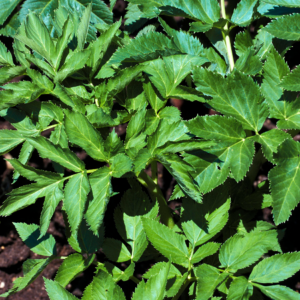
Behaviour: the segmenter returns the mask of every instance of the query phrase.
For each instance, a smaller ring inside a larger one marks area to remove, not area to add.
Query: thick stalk
[[[166,201],[159,187],[143,170],[137,178],[140,183],[147,188],[152,200],[154,201],[158,201],[162,223],[169,227],[169,228],[173,228],[175,225],[170,209],[168,206]]]
[[[227,21],[222,32],[223,38],[226,46],[230,68],[231,72],[234,68],[234,60],[230,37],[229,35],[230,31],[228,27],[228,23]],[[225,0],[221,0],[221,10],[222,16],[225,20],[226,19]]]

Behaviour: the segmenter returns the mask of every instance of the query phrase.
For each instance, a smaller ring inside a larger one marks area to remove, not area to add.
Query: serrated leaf
[[[59,299],[64,300],[77,300],[79,299],[66,290],[58,283],[54,281],[44,278],[45,286],[45,288],[50,299],[51,300]]]
[[[109,160],[111,172],[111,175],[114,177],[119,178],[132,170],[132,161],[129,157],[124,154],[121,153],[116,155]]]
[[[88,194],[90,190],[90,184],[86,172],[82,172],[75,175],[69,180],[65,187],[64,192],[65,197],[64,198],[64,207],[66,211],[71,228],[72,232],[74,233],[78,231],[78,228],[82,220],[84,212]]]
[[[54,80],[57,84],[61,82],[68,77],[78,71],[84,67],[90,55],[90,53],[89,49],[88,49],[81,51],[77,51],[69,53],[67,57],[65,62],[59,70],[55,76]]]
[[[277,237],[277,232],[273,230],[271,231],[255,231],[255,230],[243,235],[235,235],[228,239],[222,246],[219,253],[219,258],[222,266],[228,270],[235,272],[239,269],[242,269],[254,263],[264,254],[269,250],[275,250],[278,244]]]
[[[2,67],[0,70],[0,84],[3,84],[13,79],[18,76],[24,75],[26,70],[26,68],[22,66],[16,66],[14,67]],[[8,106],[7,106],[3,108],[10,107]],[[0,104],[2,104],[1,101]],[[0,108],[0,109],[4,109],[2,108]],[[12,106],[11,104],[10,106]]]
[[[252,296],[253,292],[253,287],[245,277],[241,276],[234,279],[230,286],[229,291],[227,298],[227,300],[247,300]]]
[[[152,277],[157,275],[167,264],[167,262],[159,262],[155,264],[143,275],[143,278],[148,279],[149,279]],[[171,278],[180,276],[182,275],[178,269],[172,264],[171,263],[169,272],[167,278],[167,279],[171,279]]]
[[[240,56],[247,52],[249,48],[253,46],[253,41],[247,29],[243,32],[241,32],[236,35],[234,44],[236,51],[237,55]]]
[[[107,258],[115,262],[123,262],[127,261],[131,259],[131,255],[127,248],[126,247],[121,241],[111,238],[106,238],[103,245],[103,251]]]
[[[166,257],[171,257],[172,261],[173,261],[187,268],[189,264],[189,253],[183,237],[183,236],[176,233],[167,227],[161,224],[156,221],[146,218],[142,218],[143,225],[148,238],[153,245],[160,253]]]
[[[10,151],[18,145],[22,143],[25,139],[18,131],[12,130],[6,130],[4,129],[0,131],[1,146],[0,147],[0,154],[2,155]]]
[[[144,216],[152,219],[156,217],[158,213],[158,206],[151,204],[147,194],[144,193],[139,186],[126,191],[122,199],[120,207],[115,210],[114,218],[117,229],[122,238],[131,246],[131,260],[135,261],[139,260],[146,248],[148,244],[145,232],[142,223],[141,217]]]
[[[248,76],[238,72],[231,73],[225,80],[221,75],[208,71],[205,69],[196,68],[193,72],[194,76],[193,77],[198,90],[209,96],[214,97],[208,103],[218,111],[226,115],[234,117],[241,122],[244,128],[252,130],[256,132],[262,127],[267,115],[267,109],[261,104],[263,100],[258,85]]]
[[[84,170],[85,168],[84,163],[72,152],[68,149],[63,149],[57,145],[56,146],[54,145],[46,139],[42,137],[38,137],[34,138],[30,137],[32,138],[27,138],[27,141],[33,146],[37,149],[41,157],[50,159],[75,172],[80,172]]]
[[[83,294],[82,300],[108,300],[113,299],[120,300],[124,300],[126,299],[122,290],[114,281],[111,275],[103,271],[101,271],[95,276],[94,277],[92,283],[86,288]]]
[[[254,9],[258,1],[259,0],[241,0],[238,4],[236,9],[233,12],[231,19],[232,22],[239,25],[240,26],[246,26],[251,22]]]
[[[279,87],[283,88],[289,91],[298,91],[300,90],[300,86],[299,82],[300,78],[300,68],[298,65],[293,71],[283,78],[282,82],[280,83]]]
[[[86,8],[81,19],[78,29],[77,34],[77,49],[81,52],[84,48],[88,32],[91,15],[92,9],[92,4],[89,4]]]
[[[104,148],[106,153],[106,157],[109,158],[111,158],[116,155],[122,153],[126,152],[125,151],[123,142],[122,142],[115,131],[115,129],[113,129],[110,133],[106,139],[104,143]]]
[[[135,63],[142,62],[155,59],[160,56],[164,56],[171,55],[179,53],[178,49],[173,49],[174,47],[172,42],[164,35],[160,33],[155,32],[151,32],[146,35],[143,35],[131,41],[129,44],[122,48],[120,48],[116,51],[108,62],[108,66],[117,66],[123,63]]]
[[[267,159],[271,162],[273,161],[273,154],[276,153],[278,148],[285,140],[290,138],[290,135],[285,133],[286,132],[277,129],[273,129],[259,135],[255,137],[255,140],[261,144],[262,144],[262,146],[263,152]]]
[[[99,132],[95,129],[93,127],[89,122],[84,115],[76,112],[65,110],[65,123],[66,132],[69,138],[70,142],[75,144],[83,148],[87,153],[90,156],[94,159],[100,161],[107,161],[104,148],[104,142]]]
[[[55,240],[53,236],[49,234],[46,234],[42,239],[38,239],[40,235],[39,226],[35,224],[18,223],[14,223],[14,227],[15,226],[18,233],[25,244],[34,252],[39,255],[48,256],[56,255],[56,244]]]
[[[163,98],[167,98],[173,96],[175,88],[179,85],[182,81],[191,71],[193,67],[201,65],[207,60],[199,58],[195,56],[185,55],[173,55],[175,56],[164,57],[162,61],[162,59],[158,59],[150,62],[146,66],[144,71],[148,74],[149,78],[154,85],[158,90],[163,97]]]
[[[289,219],[292,210],[295,208],[299,201],[298,202],[297,192],[300,178],[299,177],[299,168],[300,164],[299,155],[300,147],[298,143],[288,138],[283,144],[278,147],[278,152],[274,157],[275,161],[278,165],[269,172],[269,176],[271,193],[273,200],[273,212],[275,224],[279,224],[284,222]]]
[[[210,193],[204,196],[203,204],[199,204],[190,199],[184,199],[183,202],[184,211],[182,217],[182,227],[188,239],[194,247],[202,244],[206,242],[216,235],[226,224],[229,216],[228,211],[230,207],[230,199],[227,200],[228,196],[228,192],[226,191],[226,187],[221,186]],[[216,194],[218,196],[216,199]]]
[[[10,53],[2,42],[0,42],[0,65],[5,66],[15,66],[13,62],[11,53]],[[1,15],[0,17],[1,19]]]
[[[300,298],[300,294],[287,287],[279,285],[268,286],[264,286],[256,284],[254,286],[259,288],[264,294],[272,299],[277,300],[299,300]]]
[[[194,181],[192,176],[193,168],[187,163],[175,154],[158,154],[157,157],[159,161],[163,164],[176,180],[178,184],[187,196],[191,197],[195,202],[201,203],[202,201],[201,193],[198,184]]]
[[[262,62],[260,61],[260,57],[257,55],[255,55],[255,51],[253,49],[249,48],[245,53],[240,56],[235,65],[236,69],[245,74],[253,76],[257,74],[262,70],[263,66]]]
[[[217,243],[210,242],[198,248],[197,250],[193,255],[191,261],[192,264],[198,263],[199,262],[206,257],[214,254],[217,252],[221,244]]]
[[[163,300],[164,298],[164,294],[167,282],[167,279],[170,268],[171,262],[169,261],[161,270],[155,277],[151,277],[147,282],[141,281],[135,290],[134,294],[133,295],[132,300]]]
[[[47,266],[54,258],[55,257],[50,257],[46,259],[30,259],[26,260],[23,264],[23,270],[24,276],[18,278],[14,281],[12,289],[5,293],[0,295],[0,297],[7,297],[18,292],[22,290],[31,284],[42,272]]]
[[[88,204],[87,210],[85,214],[86,220],[94,234],[98,235],[98,229],[102,223],[108,202],[110,197],[112,193],[111,179],[110,170],[108,167],[102,167],[95,172],[89,176],[90,183],[93,194],[93,198]]]
[[[215,267],[205,264],[203,264],[198,267],[194,269],[197,279],[197,300],[207,300],[213,295],[214,291],[219,284],[223,281],[225,280],[228,275],[228,274],[224,273],[220,273]]]
[[[271,22],[265,27],[262,30],[266,31],[276,37],[280,39],[296,41],[300,39],[300,28],[299,24],[300,18],[300,14],[292,14],[294,15],[290,15],[279,18]]]
[[[60,266],[55,277],[55,281],[59,283],[62,287],[66,287],[72,280],[86,269],[89,267],[89,266],[93,261],[95,257],[93,254],[85,259],[81,254],[75,253],[70,255],[67,258],[63,260],[63,262]]]
[[[8,1],[10,0],[1,0],[1,5],[2,9],[0,15],[0,25],[3,25],[4,23],[16,7],[20,2],[20,0]]]
[[[263,0],[263,2],[268,3],[274,5],[289,7],[300,7],[300,5],[298,1],[296,0]]]
[[[300,252],[295,252],[293,253],[277,254],[265,259],[255,266],[252,271],[248,280],[260,283],[276,283],[284,280],[294,275],[300,268]]]

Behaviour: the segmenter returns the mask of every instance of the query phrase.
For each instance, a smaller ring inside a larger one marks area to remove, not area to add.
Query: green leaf
[[[125,262],[131,259],[131,255],[126,246],[121,241],[111,238],[106,238],[103,245],[103,251],[109,260],[111,260],[115,262]]]
[[[269,250],[275,250],[278,244],[277,237],[277,232],[273,230],[269,231],[254,231],[247,233],[243,236],[237,234],[228,239],[222,246],[219,253],[219,257],[221,264],[221,266],[225,268],[230,271],[235,272],[240,269],[247,267],[255,262],[264,254]]]
[[[63,200],[64,196],[63,192],[59,186],[56,186],[50,190],[45,196],[43,207],[41,214],[40,221],[40,237],[44,236],[46,233],[49,227],[51,220],[56,208],[61,200]]]
[[[254,9],[258,1],[259,0],[241,0],[238,4],[236,9],[235,9],[231,18],[231,21],[234,23],[239,25],[240,26],[247,26],[251,22]]]
[[[11,14],[16,7],[21,1],[19,0],[9,1],[11,0],[1,0],[1,5],[2,9],[0,15],[0,25],[3,25],[4,23]]]
[[[135,263],[132,263],[123,271],[116,266],[111,263],[107,261],[103,264],[105,265],[100,265],[98,266],[98,270],[101,270],[105,272],[110,274],[113,278],[114,282],[116,282],[116,283],[121,280],[124,281],[128,281],[133,274],[134,272],[135,267]]]
[[[197,250],[193,255],[191,261],[192,264],[198,263],[206,257],[214,254],[217,252],[221,244],[217,243],[210,242],[206,244],[197,249]]]
[[[62,287],[66,287],[71,281],[75,279],[75,277],[82,273],[84,270],[88,268],[93,261],[95,257],[93,254],[85,259],[81,254],[75,253],[70,255],[63,261],[63,262],[60,266],[55,277],[55,281],[59,283]]]
[[[146,283],[142,280],[138,285],[133,295],[132,300],[162,300],[164,299],[164,295],[167,282],[167,279],[170,268],[171,262],[169,261],[161,270],[156,276],[150,278]]]
[[[258,55],[255,55],[255,51],[253,49],[249,48],[245,53],[240,56],[235,65],[236,69],[245,74],[254,76],[262,70],[263,66]]]
[[[91,15],[92,9],[92,4],[89,4],[85,10],[82,17],[78,28],[77,35],[77,44],[78,42],[77,49],[81,52],[84,48],[88,32]]]
[[[263,0],[264,3],[267,3],[280,6],[291,7],[300,7],[300,5],[298,1],[296,0]]]
[[[252,296],[253,292],[253,287],[248,281],[245,277],[241,276],[234,279],[230,286],[229,291],[227,298],[229,300],[247,300]]]
[[[126,47],[120,48],[116,51],[108,62],[108,66],[118,66],[122,63],[132,63],[142,62],[155,59],[161,56],[171,55],[180,53],[175,49],[173,44],[166,36],[161,33],[153,32],[141,36],[131,41]]]
[[[218,111],[226,115],[234,117],[241,122],[245,130],[246,129],[253,130],[257,132],[261,129],[268,113],[265,106],[261,104],[263,100],[258,86],[251,78],[244,74],[237,72],[231,73],[227,78],[223,78],[221,75],[208,71],[205,69],[196,68],[193,72],[194,76],[193,77],[198,90],[209,96],[214,97],[208,103]]]
[[[0,147],[0,154],[2,155],[10,151],[18,145],[22,143],[25,139],[18,131],[12,130],[6,130],[4,129],[0,131],[1,146]]]
[[[3,84],[13,79],[18,76],[24,75],[25,73],[26,68],[22,66],[16,66],[14,67],[2,67],[0,70],[0,84]],[[1,107],[3,105],[0,101],[0,109],[2,109],[8,107],[10,106]],[[13,105],[9,105],[11,106],[15,105],[14,103]]]
[[[203,264],[198,267],[194,269],[197,279],[197,300],[207,300],[213,295],[214,291],[219,284],[225,280],[228,275],[228,274],[224,273],[220,273],[215,267],[205,264]]]
[[[85,205],[87,200],[87,196],[90,190],[90,186],[87,174],[82,172],[75,175],[69,180],[65,187],[64,192],[65,197],[64,198],[64,205],[73,234],[78,231],[78,228],[82,220],[85,209]]]
[[[54,80],[58,84],[71,75],[80,70],[84,67],[91,53],[90,53],[89,49],[88,49],[81,51],[77,51],[69,53],[64,64],[62,66],[57,73]]]
[[[194,66],[198,66],[206,62],[205,59],[202,59],[195,56],[185,55],[178,55],[166,57],[149,62],[146,67],[144,71],[148,74],[149,78],[154,85],[158,90],[163,97],[164,98],[173,97],[175,89],[182,81],[191,71]]]
[[[19,277],[14,281],[12,289],[5,293],[0,295],[0,297],[7,297],[18,292],[22,290],[31,284],[42,272],[47,266],[54,258],[55,257],[50,257],[46,259],[30,259],[26,260],[23,264],[23,277]]]
[[[300,252],[295,252],[293,253],[277,254],[265,259],[255,266],[252,271],[249,277],[249,280],[260,283],[276,283],[284,280],[292,276],[299,271],[300,267]]]
[[[224,227],[228,220],[229,215],[228,211],[230,207],[230,199],[227,200],[228,194],[225,187],[221,186],[210,193],[204,196],[203,204],[199,204],[195,202],[191,199],[183,199],[183,205],[184,211],[182,217],[182,227],[185,234],[194,247],[202,244],[206,242],[216,235]]]
[[[114,177],[119,178],[132,170],[132,161],[129,157],[124,154],[122,154],[120,153],[111,158],[109,162],[110,163],[111,175]]]
[[[163,268],[167,266],[168,263],[166,262],[159,262],[155,264],[142,276],[142,277],[146,279],[150,279],[152,277],[157,275]],[[181,276],[181,272],[172,264],[171,263],[169,272],[167,278],[168,279],[172,279],[170,278]]]
[[[120,205],[115,211],[114,217],[116,226],[118,231],[121,236],[131,247],[131,260],[138,261],[146,249],[148,244],[145,231],[142,224],[142,216],[147,217],[153,219],[157,216],[158,212],[158,205],[151,204],[147,194],[145,194],[139,186],[133,186],[133,188],[125,192]]]
[[[251,48],[253,45],[253,41],[247,29],[243,32],[241,32],[236,35],[234,45],[237,55],[240,56],[247,52],[249,48]]]
[[[79,299],[66,290],[58,283],[54,281],[48,279],[44,277],[45,287],[48,295],[50,299],[51,300],[59,299],[64,300],[77,300]]]
[[[34,44],[36,49],[39,53],[41,55],[51,64],[52,62],[51,57],[55,55],[55,48],[54,44],[46,27],[41,21],[37,15],[33,13],[30,13],[27,17],[25,23],[25,30],[27,38],[31,40]]]
[[[265,27],[262,30],[266,31],[276,37],[280,39],[296,41],[300,39],[300,27],[299,22],[300,18],[300,14],[292,14],[294,15],[290,15],[279,18],[271,22]]]
[[[196,202],[201,203],[202,199],[198,184],[194,181],[192,176],[193,168],[187,163],[175,154],[158,154],[157,157],[159,161],[163,164],[176,180],[178,184],[185,194],[190,197]]]
[[[282,82],[280,83],[279,87],[283,88],[289,91],[298,91],[300,90],[300,86],[299,82],[300,78],[300,68],[298,65],[293,71],[283,78]]]
[[[5,66],[15,66],[13,62],[11,53],[10,53],[2,42],[0,42],[0,65]]]
[[[256,284],[255,283],[255,287],[257,287],[268,297],[275,300],[299,300],[300,298],[300,294],[287,287],[278,285],[268,286],[264,286]]]
[[[143,225],[148,238],[154,247],[163,255],[167,258],[171,256],[171,260],[187,268],[189,264],[189,254],[188,249],[185,243],[183,236],[176,233],[167,227],[161,224],[156,221],[146,218],[142,218]]]
[[[99,132],[95,129],[93,127],[86,118],[85,116],[77,112],[65,110],[65,124],[66,132],[71,143],[73,143],[79,146],[85,150],[89,156],[96,160],[101,161],[107,161],[104,148],[104,143],[102,138]]]
[[[89,176],[89,179],[93,195],[93,199],[88,203],[88,207],[85,216],[86,220],[94,234],[98,235],[98,229],[102,223],[108,202],[112,193],[111,179],[110,170],[108,167],[102,167],[95,172]]]
[[[273,154],[278,152],[277,151],[278,147],[287,139],[291,139],[291,136],[283,131],[276,129],[272,129],[266,132],[265,132],[260,135],[256,136],[255,137],[254,139],[262,145],[263,152],[267,159],[271,162],[273,162]]]
[[[115,283],[111,275],[103,271],[101,271],[95,276],[94,277],[92,283],[86,288],[83,294],[82,300],[108,300],[113,299],[120,300],[124,300],[126,299],[121,288]]]
[[[300,145],[295,141],[288,139],[283,144],[278,147],[278,152],[274,157],[277,166],[272,169],[269,173],[270,187],[273,200],[273,212],[275,224],[277,225],[284,222],[289,219],[292,210],[295,208],[299,201],[298,202],[297,192],[300,181],[299,175],[299,170],[300,162],[299,157]]]
[[[50,159],[75,172],[80,172],[84,170],[85,168],[84,163],[72,152],[68,149],[63,149],[57,145],[56,146],[54,145],[46,139],[42,137],[38,137],[34,138],[30,137],[32,138],[27,138],[27,141],[33,146],[37,149],[41,157]]]
[[[19,235],[25,244],[35,253],[39,255],[47,256],[56,255],[56,244],[55,240],[53,236],[49,234],[46,234],[42,239],[38,239],[40,235],[39,226],[34,224],[18,223],[13,223]]]
[[[29,77],[30,76],[34,83],[41,88],[45,89],[44,90],[43,94],[48,94],[52,92],[54,87],[54,85],[46,76],[42,76],[38,71],[31,69],[27,69],[27,73]]]
[[[118,154],[124,153],[125,151],[123,143],[120,139],[115,131],[115,128],[113,128],[113,129],[110,133],[106,139],[104,143],[104,147],[107,159],[108,157],[109,159]]]

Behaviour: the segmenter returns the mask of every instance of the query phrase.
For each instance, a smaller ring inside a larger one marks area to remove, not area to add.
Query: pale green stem
[[[154,201],[158,201],[161,218],[162,223],[169,227],[169,228],[173,228],[175,225],[170,209],[168,206],[166,201],[158,185],[157,185],[143,170],[137,178],[140,183],[147,188],[152,200]]]
[[[98,170],[99,169],[93,169],[89,170],[86,170],[87,174],[92,173]]]
[[[231,44],[229,33],[228,23],[227,21],[222,32],[223,38],[224,39],[227,51],[230,68],[231,72],[234,68],[234,64],[235,66],[234,59]],[[226,19],[225,0],[221,0],[221,12],[224,19]]]
[[[53,124],[55,125],[51,125],[40,131],[45,131],[49,129],[54,128],[60,124]]]

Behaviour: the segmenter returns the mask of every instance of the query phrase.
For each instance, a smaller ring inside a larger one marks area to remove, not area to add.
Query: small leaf
[[[279,86],[289,91],[298,91],[300,90],[300,86],[299,82],[300,78],[300,68],[298,65],[294,70],[285,77],[283,79]],[[300,29],[299,30],[300,32]]]
[[[245,277],[241,276],[242,277],[236,277],[233,281],[230,286],[229,291],[227,298],[229,300],[246,300],[250,298],[252,296],[253,292],[253,287],[248,281]]]
[[[131,259],[131,255],[127,248],[126,247],[121,241],[111,238],[106,238],[104,242],[103,249],[104,254],[108,257],[107,258],[115,262],[123,262],[127,261]]]
[[[111,158],[109,162],[110,162],[111,175],[114,177],[119,178],[132,170],[132,161],[129,157],[124,154],[122,154],[120,153]]]
[[[1,41],[0,43],[0,65],[5,66],[15,66],[13,62],[11,53],[7,51],[7,49],[3,43]],[[0,15],[0,19],[1,21],[1,17]]]
[[[221,244],[210,242],[206,244],[197,249],[197,250],[193,255],[191,261],[192,264],[198,263],[206,257],[214,254],[217,252]]]
[[[259,288],[266,296],[272,298],[270,299],[279,300],[291,300],[291,299],[295,300],[299,300],[300,298],[300,294],[287,287],[279,285],[268,286],[264,286],[256,284],[254,286]]]
[[[53,236],[49,234],[46,234],[42,239],[38,239],[40,235],[39,226],[34,224],[18,223],[14,223],[14,225],[24,243],[34,252],[37,254],[41,255],[46,256],[56,255],[56,244],[55,240]]]
[[[4,129],[0,131],[1,146],[0,147],[0,154],[2,155],[10,151],[17,146],[22,143],[25,139],[18,131],[12,130],[6,130]]]
[[[239,25],[240,26],[246,26],[251,22],[254,9],[258,1],[259,0],[241,0],[238,4],[236,9],[233,12],[231,19],[232,22]]]

